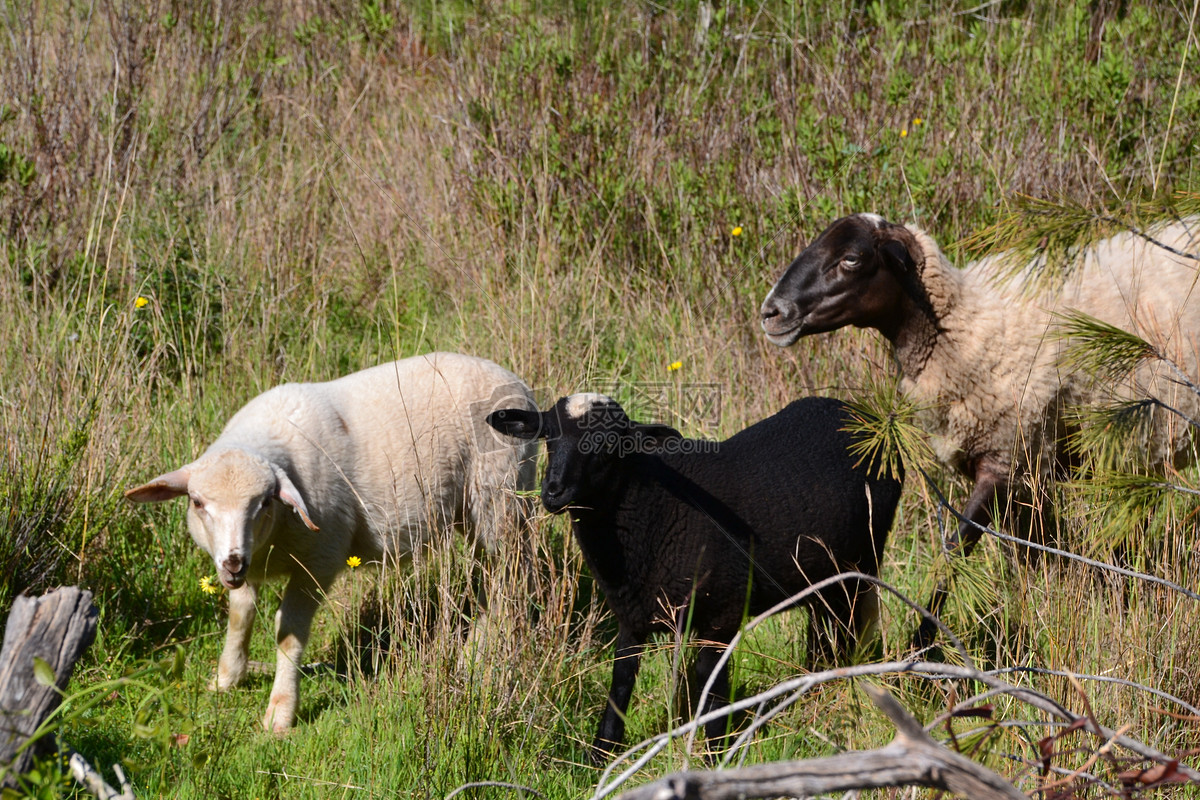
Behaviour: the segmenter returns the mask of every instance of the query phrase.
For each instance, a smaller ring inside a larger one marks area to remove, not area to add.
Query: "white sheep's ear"
[[[543,415],[539,412],[526,409],[513,408],[494,411],[486,417],[486,423],[496,430],[503,434],[526,440],[550,437],[549,426],[543,424]]]
[[[161,475],[142,485],[127,490],[123,495],[128,499],[137,503],[163,502],[179,496],[187,494],[190,475],[190,468],[185,466],[179,469]]]
[[[300,516],[305,525],[312,531],[319,531],[318,526],[314,523],[309,515],[306,505],[300,493],[290,479],[282,469],[275,466],[274,470],[277,481],[276,496],[287,505],[292,507]]]

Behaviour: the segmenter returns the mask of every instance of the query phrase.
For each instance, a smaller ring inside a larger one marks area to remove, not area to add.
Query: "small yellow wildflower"
[[[923,118],[919,117],[913,119],[912,124],[915,127],[919,126],[923,124]]]
[[[730,230],[730,234],[732,237],[736,237],[740,236],[743,232],[743,226],[736,226]]]
[[[359,556],[353,556],[348,557],[346,562],[348,566],[352,569],[356,568],[360,566],[362,562]]]
[[[667,371],[676,371],[682,368],[682,361],[678,360],[671,363],[667,366]]]
[[[900,137],[903,138],[907,137],[908,133],[907,129],[902,129],[899,134]]]
[[[206,575],[200,578],[199,584],[202,591],[211,595],[219,592],[219,587],[216,585],[211,577]]]
[[[148,305],[149,301],[146,297],[138,295],[134,302],[135,308],[140,309]]]

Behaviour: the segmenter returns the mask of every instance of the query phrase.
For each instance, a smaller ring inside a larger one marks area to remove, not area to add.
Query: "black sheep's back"
[[[675,489],[690,505],[690,531],[705,530],[703,553],[691,550],[700,584],[697,593],[697,612],[707,595],[717,605],[728,602],[728,593],[752,590],[747,609],[755,614],[814,582],[851,568],[874,574],[900,492],[899,479],[873,477],[850,450],[854,438],[844,429],[849,421],[847,405],[833,398],[804,398],[718,444],[715,452],[685,457],[663,456],[663,467],[679,476]],[[836,564],[829,551],[841,555]]]

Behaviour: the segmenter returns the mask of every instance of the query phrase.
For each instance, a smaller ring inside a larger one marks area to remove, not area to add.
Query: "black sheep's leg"
[[[612,678],[607,705],[602,715],[592,750],[592,758],[595,763],[604,763],[623,739],[625,726],[625,717],[632,694],[639,668],[640,656],[644,647],[645,637],[631,633],[623,628],[619,628],[616,644]]]
[[[829,587],[814,599],[809,608],[806,661],[810,669],[842,663],[852,648],[853,604],[850,593],[854,591],[856,581],[853,586],[847,583],[836,584]]]
[[[969,555],[981,537],[982,531],[979,526],[988,526],[991,521],[991,508],[997,496],[1007,489],[1007,472],[981,467],[976,472],[976,483],[962,515],[967,521],[962,522],[955,536],[947,542],[947,550],[952,558]],[[936,638],[937,626],[931,619],[923,618],[913,637],[913,647],[920,649],[930,646]],[[949,580],[942,580],[936,587],[928,605],[930,613],[935,617],[939,616],[949,592]]]
[[[806,660],[807,666],[811,669],[848,663],[850,657],[860,642],[869,641],[877,632],[879,612],[878,593],[874,584],[856,579],[848,579],[828,587],[812,601],[809,607]],[[860,567],[865,573],[874,574],[874,568]]]
[[[699,715],[702,716],[713,710],[727,705],[730,691],[729,668],[727,661],[718,671],[707,698],[699,710]],[[701,647],[696,660],[696,674],[699,687],[702,690],[728,646],[722,643],[712,643]],[[730,721],[727,715],[707,722],[705,730],[710,749],[723,748]]]

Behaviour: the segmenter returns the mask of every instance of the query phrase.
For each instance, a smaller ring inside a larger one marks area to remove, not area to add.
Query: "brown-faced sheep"
[[[1200,252],[1200,221],[1190,219],[1152,229],[1151,240],[1127,231],[1079,250],[1065,284],[1052,291],[1035,291],[1026,283],[1037,267],[1036,262],[1015,276],[1003,276],[1007,255],[992,256],[959,269],[953,267],[930,236],[913,227],[889,223],[875,214],[857,214],[835,221],[793,261],[761,305],[762,325],[769,341],[785,347],[801,337],[851,326],[876,328],[891,342],[900,369],[902,390],[926,410],[923,424],[932,435],[937,456],[975,481],[959,534],[962,550],[968,553],[981,534],[975,524],[988,525],[994,499],[1008,495],[1012,480],[1066,466],[1061,444],[1066,432],[1065,409],[1105,399],[1152,396],[1196,420],[1200,397],[1177,381],[1165,363],[1146,360],[1124,386],[1099,386],[1090,376],[1063,364],[1064,340],[1057,332],[1058,313],[1075,310],[1145,337],[1195,379],[1200,358],[1200,301],[1197,297],[1197,259],[1179,253]],[[1160,408],[1147,447],[1159,461],[1179,461],[1190,452],[1187,421]]]
[[[276,616],[277,666],[264,726],[279,732],[293,725],[298,699],[299,665],[316,609],[351,555],[365,561],[404,561],[440,527],[461,523],[472,529],[482,546],[489,550],[522,512],[513,492],[534,487],[536,447],[521,441],[502,442],[483,422],[484,414],[497,407],[534,407],[529,388],[512,373],[487,360],[453,353],[432,353],[378,366],[329,382],[282,384],[254,398],[231,418],[216,441],[195,461],[125,492],[134,502],[158,502],[188,495],[187,524],[194,541],[214,559],[220,581],[230,590],[230,618],[213,688],[227,689],[244,677],[259,585],[269,578],[284,575],[289,580]]]
[[[759,614],[820,580],[850,570],[875,575],[902,488],[899,477],[881,477],[851,454],[846,406],[830,398],[807,398],[721,442],[686,439],[669,426],[634,423],[614,400],[593,393],[566,396],[545,413],[510,408],[490,414],[487,422],[502,433],[521,438],[546,440],[548,459],[540,497],[548,512],[567,512],[586,561],[619,625],[609,699],[599,723],[592,754],[599,761],[621,743],[641,651],[650,635],[686,627],[703,642],[695,667],[703,686],[747,614]],[[839,627],[852,636],[874,622],[877,605],[874,585],[837,584],[810,602],[809,654]],[[721,666],[702,714],[726,703],[729,687],[728,666]],[[717,719],[706,726],[714,744],[724,736],[726,719]],[[836,643],[844,647],[847,636],[837,636]]]

